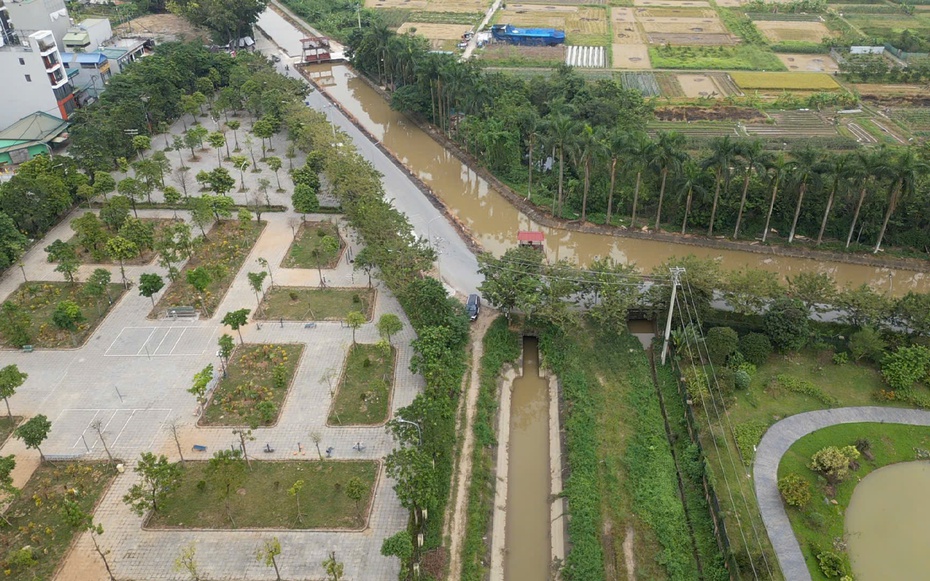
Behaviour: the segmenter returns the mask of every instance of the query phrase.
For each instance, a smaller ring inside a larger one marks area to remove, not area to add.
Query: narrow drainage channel
[[[527,336],[524,340],[523,363],[523,375],[515,379],[512,386],[509,445],[508,489],[506,509],[504,581],[535,580],[549,580],[552,554],[550,531],[550,412],[549,383],[539,375],[538,340]]]

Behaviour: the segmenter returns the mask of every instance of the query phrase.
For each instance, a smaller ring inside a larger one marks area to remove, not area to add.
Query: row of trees
[[[589,82],[568,67],[560,67],[549,78],[537,77],[528,80],[482,70],[472,61],[461,63],[449,55],[430,53],[424,39],[411,35],[396,35],[383,26],[373,26],[350,38],[353,64],[393,90],[392,108],[423,115],[505,181],[559,217],[639,228],[671,229],[767,239],[775,232],[782,232],[790,245],[802,234],[819,244],[830,238],[849,248],[855,243],[869,244],[877,252],[884,241],[921,252],[930,246],[930,219],[922,210],[930,200],[930,148],[888,147],[839,154],[806,147],[778,154],[767,150],[763,141],[723,137],[700,149],[676,132],[647,133],[645,124],[652,116],[652,104],[645,102],[641,93],[623,88],[619,82],[607,78]]]

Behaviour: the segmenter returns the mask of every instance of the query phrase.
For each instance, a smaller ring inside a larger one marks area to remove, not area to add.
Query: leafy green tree
[[[739,343],[739,351],[747,361],[757,366],[765,364],[772,352],[772,345],[769,339],[766,335],[759,333],[749,333],[740,338]]]
[[[377,323],[377,329],[381,337],[385,338],[390,343],[393,335],[403,330],[404,325],[398,316],[392,313],[383,313]]]
[[[244,343],[240,328],[248,324],[248,318],[251,311],[244,308],[233,311],[227,312],[221,321],[222,324],[228,326],[233,330],[238,332],[240,339],[240,344]]]
[[[124,223],[118,232],[118,236],[122,237],[136,245],[138,249],[151,249],[154,244],[154,226],[152,223],[143,221],[135,218],[128,218]]]
[[[269,276],[270,286],[273,290],[274,286],[273,275],[268,260],[262,257],[258,257],[257,261],[261,266],[267,270]]]
[[[402,506],[410,510],[416,510],[433,505],[437,494],[436,485],[432,460],[427,453],[418,448],[408,447],[404,447],[393,450],[387,457],[385,463],[388,476],[396,481],[395,490]]]
[[[93,298],[98,315],[100,314],[99,302],[101,298],[106,297],[109,303],[111,300],[108,290],[108,286],[111,280],[111,274],[108,270],[101,268],[96,268],[88,278],[83,287],[82,291],[84,295]]]
[[[20,489],[14,486],[12,473],[16,466],[16,462],[15,455],[11,455],[5,456],[0,456],[0,490],[4,495],[5,498],[9,500],[14,498],[21,493]],[[0,520],[3,520],[8,526],[12,527],[12,524],[4,514],[0,514]]]
[[[232,515],[229,501],[232,495],[246,476],[246,465],[243,459],[243,455],[241,449],[226,449],[215,452],[209,461],[207,469],[207,476],[217,487],[224,502],[226,514],[235,529],[237,525]]]
[[[266,8],[267,4],[266,0],[208,0],[197,2],[190,0],[178,0],[168,4],[169,10],[185,18],[195,25],[202,26],[212,31],[221,44],[232,43],[242,37],[251,34],[252,28],[257,21],[258,17]]]
[[[229,363],[229,359],[235,348],[233,337],[225,333],[218,339],[219,355],[223,364],[223,371],[224,377],[227,377],[227,370]],[[212,376],[212,367],[209,374]]]
[[[264,563],[266,567],[274,567],[277,581],[281,581],[281,577],[278,565],[275,558],[281,554],[281,546],[277,536],[264,541],[261,547],[256,551],[256,557],[259,562]]]
[[[822,183],[822,175],[820,171],[821,152],[811,147],[807,147],[794,152],[790,176],[793,182],[798,184],[798,196],[794,216],[788,238],[788,244],[793,243],[805,195],[809,189],[818,190]]]
[[[182,198],[181,192],[172,186],[168,186],[164,188],[163,193],[165,203],[169,205],[176,206],[179,204]],[[176,211],[175,216],[176,218]]]
[[[68,331],[71,337],[74,343],[74,332],[78,330],[79,325],[87,320],[78,304],[70,300],[65,300],[58,303],[52,314],[52,320],[55,326]]]
[[[679,173],[686,157],[684,150],[686,140],[684,135],[677,132],[671,131],[669,132],[660,132],[655,147],[650,150],[650,156],[646,162],[658,171],[660,183],[658,203],[656,215],[655,230],[660,230],[661,217],[664,198],[668,177],[670,173],[674,175]]]
[[[296,502],[297,518],[297,522],[298,524],[302,522],[302,515],[300,505],[300,493],[305,484],[304,480],[300,479],[295,482],[288,490],[288,494],[294,497]]]
[[[201,125],[196,125],[187,130],[187,133],[191,135],[197,141],[197,145],[202,148],[204,140],[206,139],[210,131],[205,127]]]
[[[367,321],[365,315],[358,311],[350,311],[346,317],[346,323],[352,328],[352,335],[353,345],[356,345],[356,330]]]
[[[170,492],[180,484],[182,469],[180,463],[170,463],[165,455],[157,456],[150,452],[143,452],[133,471],[140,476],[141,481],[133,484],[123,498],[123,502],[128,505],[135,514],[142,516],[149,511],[158,512],[161,504],[165,501]]]
[[[238,142],[237,130],[241,127],[241,123],[236,120],[230,120],[226,122],[226,126],[233,131],[235,143],[234,151],[239,152],[241,149]]]
[[[319,239],[318,244],[311,250],[310,254],[313,261],[318,270],[321,286],[325,286],[325,282],[322,273],[322,267],[327,265],[333,261],[338,254],[340,247],[340,243],[336,237],[328,234]]]
[[[414,550],[412,539],[410,533],[406,530],[402,530],[394,535],[384,539],[380,551],[382,556],[395,556],[399,558],[402,563],[407,561],[412,557]]]
[[[711,146],[711,152],[708,158],[703,161],[702,166],[704,170],[713,169],[715,177],[715,187],[707,237],[713,236],[713,232],[721,190],[721,187],[725,185],[728,191],[730,182],[731,172],[737,153],[737,145],[729,136],[713,139]]]
[[[899,323],[913,334],[922,337],[930,335],[930,293],[919,294],[912,292],[908,292],[905,296],[901,297],[897,302],[894,310],[895,318]]]
[[[151,138],[145,135],[135,135],[132,139],[132,145],[133,149],[137,152],[140,158],[144,157],[143,152],[146,150],[151,148]]]
[[[207,137],[207,141],[211,147],[215,148],[217,152],[218,163],[218,167],[222,167],[222,148],[226,143],[225,137],[222,133],[217,131],[218,132],[211,132]]]
[[[140,275],[139,288],[140,295],[150,298],[154,309],[155,306],[154,295],[160,291],[164,286],[164,281],[161,276],[156,273],[144,273]]]
[[[216,219],[213,210],[213,206],[211,201],[208,197],[202,196],[200,197],[191,197],[187,199],[187,208],[190,212],[191,216],[191,220],[201,231],[204,238],[206,238],[206,227],[213,224]]]
[[[104,196],[104,201],[107,201],[107,194],[112,193],[116,188],[116,182],[110,173],[102,171],[96,171],[93,175],[93,186],[95,194]]]
[[[736,271],[728,272],[723,283],[724,298],[735,312],[745,315],[756,315],[763,312],[771,299],[781,296],[785,293],[775,273],[760,269],[746,268]]]
[[[203,313],[207,317],[207,311],[204,296],[208,286],[212,282],[212,278],[209,272],[206,268],[201,266],[187,271],[186,276],[187,282],[197,291]]]
[[[30,343],[32,335],[31,329],[32,319],[29,313],[22,306],[10,301],[5,301],[0,306],[0,332],[8,343],[17,347],[21,347]]]
[[[103,256],[102,248],[105,244],[108,238],[108,234],[105,230],[106,225],[92,212],[88,212],[77,218],[71,221],[71,226],[76,235],[77,243],[84,248],[90,251],[95,260],[100,260]]]
[[[763,326],[766,334],[776,348],[782,351],[796,351],[805,345],[809,336],[809,322],[807,310],[799,300],[786,298],[779,298],[774,301],[763,317]]]
[[[894,158],[890,170],[894,178],[887,196],[888,201],[887,207],[873,253],[877,253],[880,249],[891,217],[901,201],[906,199],[913,195],[917,188],[921,176],[926,176],[930,171],[930,163],[920,158],[914,147],[907,147],[900,151]]]
[[[737,155],[742,158],[743,164],[743,185],[740,203],[735,226],[733,238],[738,239],[743,215],[746,205],[750,182],[753,174],[764,170],[764,163],[767,158],[761,140],[755,139],[750,141],[741,143],[737,146]]]
[[[788,285],[788,295],[799,300],[805,305],[809,313],[820,312],[830,309],[836,300],[837,296],[836,282],[830,274],[807,271],[803,271],[794,276],[787,277]]]
[[[235,187],[235,183],[234,179],[225,168],[219,167],[208,172],[207,182],[211,191],[220,196],[224,196]]]
[[[705,339],[705,346],[711,361],[716,365],[721,366],[726,364],[728,357],[738,349],[738,335],[736,331],[729,327],[712,327],[707,331]]]
[[[297,184],[292,195],[292,202],[295,211],[304,214],[313,213],[319,210],[319,202],[316,191],[310,186],[303,184]]]
[[[250,286],[255,294],[257,302],[257,308],[260,307],[261,303],[260,293],[262,292],[264,280],[268,273],[264,271],[252,272],[247,273],[247,276]]]
[[[543,255],[532,248],[518,247],[510,249],[499,259],[489,254],[478,255],[479,272],[485,279],[478,288],[482,295],[492,305],[502,310],[509,320],[513,310],[521,303],[526,301],[527,297],[540,293]]]
[[[323,561],[322,565],[327,576],[327,581],[341,581],[344,576],[344,564],[336,560],[335,551],[333,551],[327,559]]]
[[[882,376],[891,388],[895,390],[908,391],[916,382],[926,379],[930,370],[930,348],[920,345],[899,347],[895,352],[884,357],[882,361]]]
[[[866,326],[851,335],[849,341],[849,348],[853,357],[856,361],[866,358],[876,363],[880,362],[884,355],[887,344],[881,336],[879,332],[872,327]]]
[[[132,259],[138,256],[140,252],[139,247],[133,242],[120,236],[116,236],[107,241],[106,250],[108,255],[119,262],[121,276],[124,286],[128,282],[125,275],[124,261]]]
[[[597,258],[588,265],[588,275],[582,289],[585,294],[584,303],[587,307],[589,315],[603,328],[612,329],[618,329],[624,327],[628,318],[629,309],[638,301],[638,290],[636,286],[630,285],[628,275],[634,272],[634,267],[619,263],[610,258]]]
[[[196,558],[196,545],[192,541],[190,544],[182,548],[174,563],[174,570],[177,572],[188,572],[192,581],[201,581],[198,564]]]
[[[16,364],[11,364],[0,369],[0,397],[3,398],[7,408],[9,421],[11,426],[13,425],[13,417],[9,405],[8,398],[13,396],[16,392],[18,388],[22,386],[28,377],[28,374],[21,372]]]
[[[265,159],[265,161],[268,166],[274,173],[276,178],[278,191],[282,190],[281,186],[278,172],[282,167],[282,160],[278,157],[274,156],[270,156]]]
[[[20,232],[13,220],[4,213],[0,212],[0,269],[6,269],[15,263],[19,258],[29,241],[24,234]]]
[[[95,550],[101,558],[107,571],[110,581],[116,581],[116,578],[112,572],[107,557],[110,551],[103,551],[99,545],[97,537],[103,534],[104,530],[101,524],[93,524],[92,515],[83,510],[78,502],[69,499],[65,499],[62,504],[61,512],[63,520],[72,528],[79,532],[88,531],[94,546]]]
[[[115,232],[119,230],[129,216],[131,205],[129,198],[121,195],[116,196],[105,202],[100,211],[100,218],[107,226],[111,232]]]
[[[877,293],[869,285],[863,284],[858,287],[846,287],[838,294],[837,301],[841,318],[844,322],[858,327],[869,326],[880,328],[886,326],[888,317],[892,310],[891,303],[885,295]]]
[[[271,139],[276,131],[275,128],[275,123],[267,117],[263,117],[253,124],[252,131],[255,135],[261,139],[262,147],[262,159],[266,159],[266,154],[265,139]]]
[[[51,423],[45,415],[40,414],[31,418],[15,429],[14,436],[22,441],[28,449],[36,449],[40,454],[40,461],[44,463],[45,459],[40,447],[46,439],[51,429]]]
[[[118,181],[117,188],[119,194],[129,200],[134,216],[138,218],[136,203],[142,199],[146,194],[146,186],[138,179],[132,177],[128,177]]]
[[[361,520],[362,518],[360,501],[368,491],[368,489],[358,477],[352,477],[347,482],[345,486],[345,492],[348,497],[355,502],[359,519]]]
[[[44,249],[48,254],[48,262],[58,262],[55,271],[63,274],[66,281],[73,283],[75,274],[79,268],[80,264],[77,254],[73,246],[60,240],[55,240],[52,244]]]
[[[841,448],[836,446],[828,446],[816,452],[812,457],[809,466],[811,470],[819,473],[826,478],[829,483],[834,485],[844,480],[848,477],[850,470],[850,463],[856,460],[861,455],[855,446],[846,446]]]
[[[244,156],[232,156],[230,160],[233,166],[239,171],[240,175],[240,188],[242,192],[246,190],[244,183],[244,171],[249,168],[249,163],[248,159]]]

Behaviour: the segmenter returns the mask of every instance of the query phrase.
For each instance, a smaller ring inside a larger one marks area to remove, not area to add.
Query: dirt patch
[[[624,69],[651,69],[651,64],[647,45],[643,44],[614,44],[612,47],[612,64],[613,68]]]
[[[184,41],[197,40],[207,43],[211,42],[209,32],[192,24],[182,17],[168,13],[163,14],[150,14],[132,20],[114,28],[114,33],[131,33],[135,35],[143,34],[163,41]]]
[[[470,31],[473,27],[469,25],[406,22],[397,30],[398,34],[403,34],[415,28],[416,34],[431,40],[457,40],[466,32]]]
[[[485,13],[492,3],[491,0],[429,0],[428,4],[427,11],[438,12],[480,13]]]
[[[634,543],[635,531],[632,525],[628,525],[626,531],[626,536],[623,543],[623,549],[628,579],[635,579],[635,568]]]
[[[820,43],[823,38],[833,37],[833,33],[821,22],[768,21],[754,21],[755,25],[766,38],[773,42],[794,41]]]
[[[427,0],[365,0],[365,6],[369,8],[385,8],[426,10],[429,4]]]
[[[790,71],[817,72],[822,72],[833,73],[839,70],[837,63],[828,55],[819,54],[777,54],[776,56],[783,62]]]
[[[686,97],[691,98],[717,98],[725,96],[724,92],[717,85],[711,76],[704,74],[678,74],[677,79]]]
[[[715,17],[700,18],[688,17],[645,17],[639,17],[640,24],[646,33],[673,34],[703,35],[707,34],[716,35],[727,34],[727,30],[721,21]]]
[[[687,7],[710,8],[710,3],[702,0],[686,0],[682,1],[674,0],[634,0],[634,6],[641,7],[653,6],[658,7]],[[717,4],[721,4],[718,0]]]
[[[700,107],[684,106],[680,107],[662,107],[655,110],[656,119],[660,121],[711,121],[740,120],[750,122],[763,122],[768,118],[755,109],[749,108],[724,106]]]

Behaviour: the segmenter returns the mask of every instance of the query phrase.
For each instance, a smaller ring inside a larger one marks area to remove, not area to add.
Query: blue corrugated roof
[[[107,62],[107,56],[99,52],[79,53],[61,52],[62,61],[70,63],[87,64],[102,64]]]

